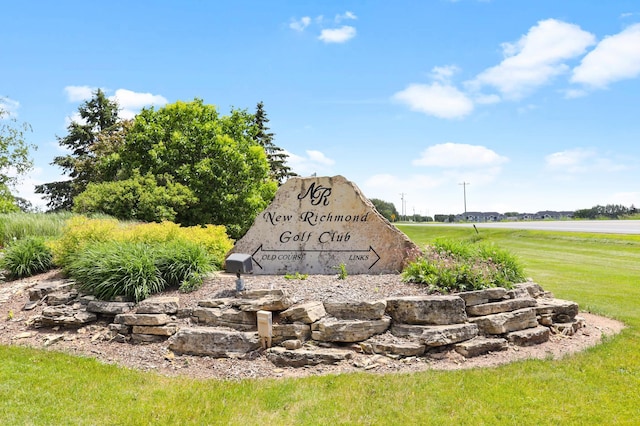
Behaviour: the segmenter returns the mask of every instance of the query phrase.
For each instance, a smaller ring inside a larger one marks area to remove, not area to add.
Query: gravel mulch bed
[[[28,326],[29,319],[40,314],[42,306],[30,311],[21,310],[28,300],[28,288],[45,280],[59,277],[59,271],[52,271],[35,277],[6,283],[0,282],[0,345],[21,345],[95,358],[103,362],[143,371],[152,371],[169,376],[185,376],[197,379],[237,380],[255,378],[301,377],[312,375],[358,372],[381,373],[409,373],[431,369],[446,370],[469,368],[490,367],[528,358],[557,359],[585,349],[601,342],[603,335],[616,335],[624,326],[620,322],[583,312],[579,313],[586,321],[586,327],[571,336],[552,335],[549,342],[529,347],[510,346],[507,350],[467,359],[452,350],[436,351],[425,356],[397,359],[379,355],[356,353],[353,359],[330,366],[323,365],[299,368],[281,368],[274,366],[260,350],[251,354],[245,359],[220,359],[175,354],[168,350],[166,343],[141,344],[119,343],[106,339],[107,324],[101,322],[78,329],[45,328],[35,329]],[[313,275],[304,280],[288,280],[281,276],[250,276],[245,276],[245,288],[250,289],[272,288],[286,289],[297,302],[335,300],[374,300],[394,296],[427,294],[425,287],[402,282],[399,275],[351,275],[342,281],[335,276]],[[193,307],[201,299],[234,296],[236,276],[222,273],[210,277],[199,290],[191,293],[165,292],[166,296],[179,296],[181,307]],[[187,319],[181,320],[183,326],[189,325]]]

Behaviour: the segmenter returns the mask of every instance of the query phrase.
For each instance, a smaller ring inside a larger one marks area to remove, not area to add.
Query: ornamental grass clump
[[[432,292],[447,293],[476,290],[499,286],[509,288],[515,283],[524,280],[523,270],[515,256],[506,251],[489,245],[477,244],[467,241],[437,240],[434,244],[426,248],[424,256],[408,265],[403,272],[403,281],[426,284]]]
[[[115,241],[99,242],[87,247],[81,252],[75,254],[68,265],[68,273],[76,282],[77,287],[82,291],[93,295],[102,300],[112,300],[118,296],[129,298],[137,302],[165,289],[168,285],[156,265],[157,256],[154,247],[150,244]]]
[[[28,237],[15,241],[8,246],[0,260],[0,269],[7,271],[7,277],[11,279],[22,278],[49,271],[53,266],[53,256],[51,251],[46,245],[43,238],[35,237]]]
[[[156,253],[156,264],[161,276],[166,282],[168,287],[177,287],[180,291],[187,292],[196,290],[202,286],[204,276],[208,273],[214,270],[212,257],[204,247],[192,242],[178,241],[177,241],[158,246]]]

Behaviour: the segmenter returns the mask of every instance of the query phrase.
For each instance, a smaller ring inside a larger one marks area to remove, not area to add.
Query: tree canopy
[[[399,218],[399,215],[394,204],[393,203],[374,198],[369,199],[376,208],[376,210],[388,220],[393,222]]]
[[[273,133],[269,132],[269,127],[265,124],[269,123],[263,102],[258,102],[254,116],[254,128],[253,139],[257,142],[264,148],[270,168],[270,177],[280,183],[282,183],[290,177],[297,176],[286,163],[289,156],[283,149],[275,145],[273,141],[274,137]]]
[[[215,106],[204,104],[201,99],[190,102],[177,102],[158,109],[143,109],[127,130],[122,141],[99,158],[92,172],[105,180],[92,186],[78,200],[82,202],[75,210],[90,210],[119,202],[112,197],[107,200],[110,191],[123,191],[125,187],[152,189],[156,202],[167,202],[168,198],[161,195],[173,191],[182,197],[181,202],[170,205],[159,214],[175,215],[173,220],[183,225],[212,224],[226,225],[231,238],[238,238],[248,229],[257,213],[265,208],[274,196],[278,184],[270,176],[270,169],[265,150],[255,139],[255,117],[245,110],[233,109],[228,116],[220,115]],[[109,185],[108,181],[119,182],[117,188]],[[119,206],[121,213],[128,209],[124,206]]]
[[[21,210],[14,195],[12,195],[11,190],[18,181],[20,177],[29,171],[33,165],[32,160],[29,155],[29,149],[35,149],[35,146],[28,144],[25,139],[25,134],[32,129],[27,123],[20,123],[5,110],[2,106],[2,99],[0,99],[0,213],[16,211]]]

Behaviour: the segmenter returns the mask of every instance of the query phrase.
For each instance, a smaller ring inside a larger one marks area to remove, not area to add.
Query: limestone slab
[[[172,296],[163,296],[159,297],[154,297],[146,299],[139,303],[136,309],[136,313],[147,314],[157,314],[161,313],[170,314],[176,314],[179,308],[179,298]]]
[[[527,346],[539,344],[543,343],[549,340],[550,331],[548,327],[542,326],[537,326],[537,327],[516,331],[508,333],[506,337],[509,342],[514,344],[518,346]]]
[[[328,348],[300,349],[290,350],[280,347],[273,347],[266,351],[267,359],[275,365],[279,367],[302,367],[306,365],[334,364],[353,357],[353,351]]]
[[[333,301],[329,300],[324,302],[324,307],[328,315],[340,319],[349,319],[374,320],[382,318],[385,314],[387,304],[386,300],[368,301]]]
[[[392,319],[388,317],[376,320],[340,320],[330,317],[326,317],[311,325],[313,340],[328,342],[344,342],[342,343],[363,341],[374,335],[383,333],[388,330]]]
[[[422,324],[441,325],[463,323],[467,320],[464,301],[459,296],[404,296],[406,297],[387,298],[387,314],[391,316],[395,322],[410,324]]]
[[[295,305],[280,313],[280,318],[285,322],[302,322],[308,324],[315,322],[327,315],[323,303],[319,301],[311,301],[303,304]]]
[[[551,298],[539,298],[536,310],[537,315],[551,314],[553,322],[563,323],[572,321],[579,312],[579,307],[577,303],[561,299]]]
[[[290,324],[272,324],[272,344],[277,345],[286,340],[299,340],[303,342],[311,338],[311,328],[309,324],[299,323],[294,323]]]
[[[511,312],[501,313],[478,317],[469,318],[469,321],[477,324],[481,333],[490,334],[502,334],[510,332],[538,326],[536,317],[535,308],[525,308]]]
[[[114,316],[120,314],[125,313],[129,311],[136,305],[132,302],[115,302],[96,300],[92,300],[87,303],[86,310],[92,312],[99,314]]]
[[[479,336],[475,338],[455,345],[455,351],[468,358],[479,356],[491,352],[504,350],[508,347],[506,339],[500,338],[490,338]]]
[[[427,346],[432,347],[443,346],[471,339],[478,335],[478,326],[471,323],[431,326],[405,324],[393,324],[391,328],[391,333],[396,336],[406,338],[413,339]]]
[[[164,325],[170,322],[170,317],[165,314],[147,314],[127,313],[116,315],[114,322],[131,326],[157,326]]]
[[[191,327],[181,329],[169,339],[169,349],[177,353],[207,356],[218,357],[230,357],[236,355],[245,354],[260,348],[260,343],[257,332],[245,332],[222,329],[215,327]]]
[[[192,314],[199,324],[222,327],[229,327],[237,330],[244,331],[255,329],[257,326],[257,318],[255,312],[243,311],[233,308],[210,308],[198,307],[193,309]]]
[[[488,303],[491,301],[497,301],[505,298],[507,294],[507,289],[500,287],[497,287],[480,290],[470,291],[457,293],[456,295],[460,297],[464,300],[467,307],[476,305],[481,304]]]
[[[466,311],[469,316],[481,316],[494,314],[504,312],[508,312],[524,308],[536,306],[536,300],[530,297],[528,292],[526,292],[527,297],[504,300],[499,302],[493,302],[471,306],[467,306]]]

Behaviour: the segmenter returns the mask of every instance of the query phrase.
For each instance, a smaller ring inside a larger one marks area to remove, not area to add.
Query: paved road
[[[530,230],[545,230],[556,231],[579,232],[601,233],[622,234],[640,234],[640,220],[602,220],[588,221],[534,221],[512,222],[474,223],[478,229],[487,228],[521,229]],[[449,226],[472,227],[470,222],[465,224],[443,224],[439,226]],[[440,224],[430,224],[429,226],[437,226]]]

